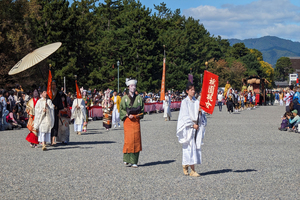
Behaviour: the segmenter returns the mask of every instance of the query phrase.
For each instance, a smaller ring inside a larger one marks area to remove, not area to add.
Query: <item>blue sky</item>
[[[256,38],[269,35],[300,42],[300,0],[140,0],[141,3],[154,11],[154,4],[159,5],[162,1],[166,3],[167,7],[174,11],[178,8],[181,10],[181,14],[187,17],[190,16],[196,19],[198,19],[211,34],[216,36],[220,35],[224,39],[236,38],[239,39]],[[98,1],[103,3],[103,0]]]

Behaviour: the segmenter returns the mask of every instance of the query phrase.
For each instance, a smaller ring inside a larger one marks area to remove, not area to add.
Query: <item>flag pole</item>
[[[47,106],[48,108],[47,104],[47,100],[51,98],[48,96],[48,93],[46,96],[45,106],[45,110]],[[52,73],[51,75],[51,93],[52,91]],[[51,71],[51,64],[49,64],[49,74]],[[48,74],[48,78],[47,85],[49,81],[49,76]],[[47,86],[47,93],[48,91],[48,84]],[[46,111],[45,114],[46,116]]]
[[[202,116],[202,113],[199,109],[197,119],[197,126],[199,123],[199,119],[200,113]],[[196,129],[195,136],[195,141],[196,143],[196,139],[197,137],[198,131],[200,127],[199,126],[197,131]],[[207,70],[207,68],[208,62],[206,60],[205,64]],[[200,106],[201,97],[200,95],[199,106],[200,109],[201,107],[200,108],[201,104]],[[203,83],[201,83],[201,88],[203,85]],[[201,90],[202,92],[202,87]],[[205,76],[205,73],[204,74]],[[202,79],[202,76],[201,77]]]
[[[165,64],[166,60],[165,49],[165,45],[163,45],[164,49],[164,53],[163,66],[163,70],[162,79],[161,86],[160,101],[166,100],[165,99],[165,77],[166,63]]]
[[[51,89],[51,93],[52,91],[52,71],[51,74],[51,88],[50,86]],[[53,65],[49,64],[49,69],[51,72],[51,66]],[[52,101],[52,96],[51,99]],[[52,93],[52,95],[53,95],[53,94]]]
[[[77,75],[74,75],[75,79],[75,91],[77,92],[76,86],[77,82]],[[76,98],[77,104],[78,106],[78,97],[77,99],[78,94],[76,94]]]

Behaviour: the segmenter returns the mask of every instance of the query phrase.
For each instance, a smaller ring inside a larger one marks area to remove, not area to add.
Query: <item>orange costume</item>
[[[124,163],[137,164],[139,155],[139,153],[142,149],[141,139],[140,124],[140,119],[143,118],[144,109],[144,105],[143,100],[140,95],[128,96],[130,95],[126,95],[122,98],[120,106],[120,117],[123,122],[124,120],[124,141],[123,152],[124,154],[123,159]],[[131,119],[127,116],[131,115],[135,116]]]
[[[27,135],[26,140],[32,144],[39,144],[37,135],[37,131],[34,128],[34,124],[35,106],[38,100],[38,98],[33,98],[29,100],[26,106],[26,112],[27,112],[29,117],[27,125],[28,130],[29,128],[30,133]]]
[[[140,120],[139,116],[135,116],[133,119],[129,119],[127,116],[124,122],[124,140],[123,153],[137,153],[141,151],[142,151],[141,137],[140,128]]]

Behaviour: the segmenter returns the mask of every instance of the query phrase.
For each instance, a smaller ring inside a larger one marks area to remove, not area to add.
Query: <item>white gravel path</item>
[[[146,115],[141,123],[142,131],[142,142],[143,150],[140,154],[139,168],[136,169],[124,166],[122,162],[123,129],[119,128],[105,131],[101,121],[89,122],[87,133],[79,136],[72,132],[69,145],[65,146],[49,147],[48,151],[42,152],[41,148],[31,149],[25,138],[28,133],[27,129],[0,132],[0,199],[188,199],[300,199],[300,134],[277,131],[280,124],[280,117],[284,112],[284,107],[276,106],[267,106],[235,114],[228,114],[223,106],[223,112],[219,112],[217,106],[213,115],[208,116],[208,124],[202,152],[204,164],[196,166],[196,171],[202,175],[198,178],[183,176],[181,161],[181,146],[176,139],[176,129],[178,112],[172,112],[172,121],[164,122],[163,113]]]

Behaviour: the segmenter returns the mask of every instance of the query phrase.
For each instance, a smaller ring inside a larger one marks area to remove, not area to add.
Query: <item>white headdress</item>
[[[129,86],[133,84],[136,85],[137,84],[137,80],[129,78],[126,78],[126,85]]]

